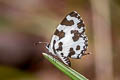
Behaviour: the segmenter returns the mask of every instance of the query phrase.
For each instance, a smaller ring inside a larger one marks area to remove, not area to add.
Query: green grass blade
[[[73,80],[88,80],[88,79],[76,71],[69,67],[65,65],[56,59],[49,55],[45,53],[43,53],[43,56],[54,65],[60,70],[63,72],[69,77]]]

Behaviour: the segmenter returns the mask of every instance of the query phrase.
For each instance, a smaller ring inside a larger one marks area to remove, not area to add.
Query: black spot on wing
[[[75,54],[75,52],[72,47],[69,49],[69,55],[68,56],[70,57]]]
[[[61,54],[62,58],[64,55],[62,52]]]
[[[61,21],[61,25],[71,26],[74,25],[74,21],[72,20],[67,20],[67,18],[64,18],[62,22]]]
[[[78,59],[82,57],[80,55],[82,54],[82,56],[84,55],[88,55],[90,53],[85,53],[86,49],[87,51],[87,46],[86,43],[84,47],[83,45],[83,49],[80,54],[79,53],[77,57]]]
[[[71,17],[76,17],[77,19],[78,14],[74,11],[69,14]]]
[[[80,46],[78,44],[76,47],[76,50],[80,50]]]
[[[75,11],[72,12],[68,14],[72,17],[74,17],[80,19],[80,15]]]
[[[62,51],[63,47],[62,48],[63,43],[61,42],[59,42],[58,45],[59,47],[55,50],[60,51]]]
[[[79,38],[80,38],[82,33],[79,33],[78,30],[73,30],[72,29],[71,34],[75,34],[74,35],[72,38],[74,42],[79,40]]]
[[[81,27],[85,27],[84,22],[83,24],[83,20],[79,20],[81,21],[77,24],[77,26],[80,30]]]
[[[65,37],[65,31],[64,33],[62,29],[60,32],[57,28],[54,34],[55,35],[59,37],[59,40],[64,37]]]
[[[53,50],[55,54],[57,54],[55,49],[55,45],[56,41],[54,39],[53,44]]]

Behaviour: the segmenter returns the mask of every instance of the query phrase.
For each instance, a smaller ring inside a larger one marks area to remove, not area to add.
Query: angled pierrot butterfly
[[[65,64],[70,66],[71,64],[70,59],[69,61],[69,57],[72,58],[79,59],[84,55],[89,54],[84,52],[87,50],[88,43],[88,39],[86,35],[85,34],[85,26],[83,21],[79,14],[75,11],[74,11],[70,13],[69,13],[58,26],[52,37],[51,42],[45,47],[47,48],[49,52],[58,57],[62,60]]]

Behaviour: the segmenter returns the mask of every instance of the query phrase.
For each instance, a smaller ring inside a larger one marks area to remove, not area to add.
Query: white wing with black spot
[[[88,39],[86,35],[85,34],[85,26],[83,21],[79,14],[75,11],[74,11],[70,13],[69,13],[58,26],[53,36],[52,37],[50,44],[47,47],[47,48],[49,51],[50,52],[54,55],[58,56],[65,64],[70,65],[70,61],[68,57],[75,58],[81,58],[82,55],[85,55],[85,51],[87,50],[88,43]]]

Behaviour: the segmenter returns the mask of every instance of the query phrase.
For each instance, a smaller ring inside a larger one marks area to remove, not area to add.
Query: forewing
[[[57,54],[59,54],[63,53],[65,57],[69,57],[68,56],[72,58],[80,58],[82,54],[84,54],[87,48],[88,44],[88,40],[86,35],[85,34],[85,26],[83,21],[79,14],[75,11],[73,12],[72,12],[65,17],[63,21],[59,24],[56,30],[57,32],[61,32],[60,34],[56,34],[55,33],[56,37],[57,41],[56,40],[55,49]],[[62,33],[64,33],[64,37],[63,34],[61,34]]]

